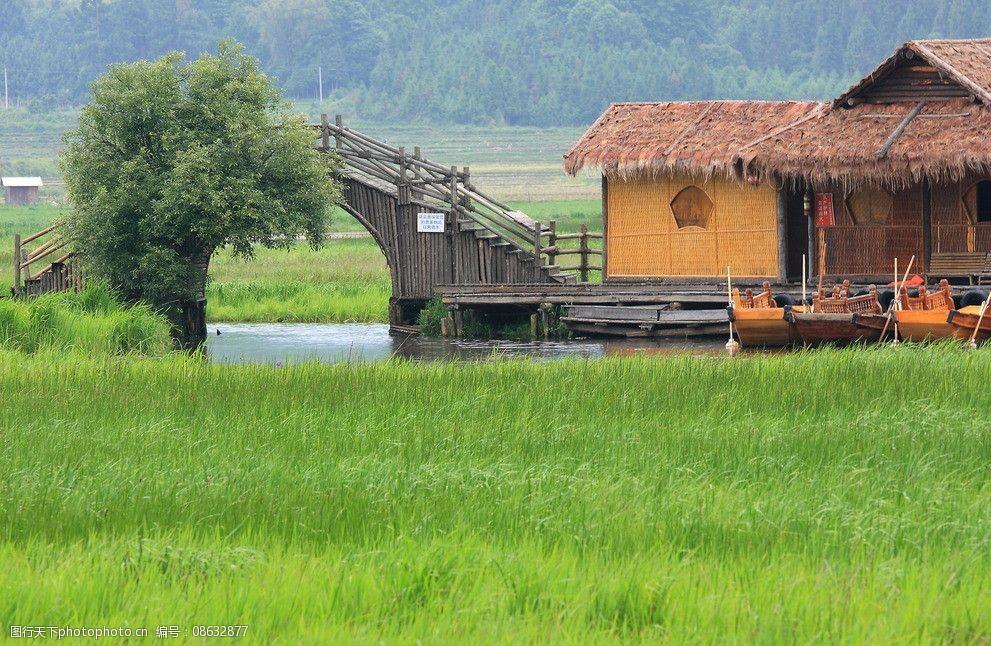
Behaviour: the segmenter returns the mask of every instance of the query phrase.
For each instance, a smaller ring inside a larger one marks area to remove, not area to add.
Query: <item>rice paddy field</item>
[[[322,641],[576,643],[613,641],[712,642],[985,642],[991,639],[991,425],[988,352],[906,346],[729,359],[689,357],[531,363],[218,366],[179,356],[151,359],[0,351],[0,517],[0,624],[182,626],[188,639],[192,625],[245,625],[250,643]]]

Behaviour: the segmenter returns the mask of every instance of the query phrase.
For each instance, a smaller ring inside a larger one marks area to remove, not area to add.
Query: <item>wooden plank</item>
[[[602,247],[601,278],[604,283],[608,278],[608,257],[607,253],[608,233],[608,182],[604,173],[601,178],[601,206],[602,228],[603,242]]]
[[[919,101],[915,107],[909,112],[895,130],[888,138],[876,155],[878,160],[882,160],[886,158],[888,153],[893,145],[900,137],[909,124],[916,118],[925,106],[925,101]]]
[[[923,241],[923,258],[921,258],[922,272],[927,271],[931,264],[932,250],[932,215],[933,203],[931,182],[927,179],[922,179],[922,219]]]
[[[788,257],[788,241],[787,228],[788,206],[788,191],[784,182],[780,182],[781,184],[776,191],[776,215],[778,267],[778,280],[784,283],[787,279]]]
[[[568,316],[581,319],[594,319],[599,318],[613,320],[647,321],[655,322],[659,320],[659,312],[668,306],[617,306],[595,305],[578,305],[568,308]]]

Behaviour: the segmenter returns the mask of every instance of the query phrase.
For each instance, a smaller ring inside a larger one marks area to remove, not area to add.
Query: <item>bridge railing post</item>
[[[549,230],[548,235],[548,241],[547,245],[549,250],[547,254],[548,258],[548,264],[552,265],[556,264],[557,251],[556,246],[557,242],[556,225],[556,219],[550,219],[548,226]]]
[[[397,199],[399,205],[410,205],[411,199],[408,172],[408,160],[404,147],[399,147],[399,181],[397,185]]]
[[[424,199],[424,195],[422,191],[412,190],[411,193],[411,198],[414,200],[421,201]],[[415,146],[413,155],[414,163],[422,159],[421,153],[421,149],[419,146]]]
[[[449,198],[453,215],[455,220],[455,231],[460,233],[460,228],[458,220],[460,219],[460,210],[459,208],[460,202],[457,189],[458,179],[457,166],[451,166],[450,171]]]
[[[461,198],[460,204],[468,211],[472,210],[472,205],[470,197],[467,195],[467,191],[470,191],[470,170],[468,166],[464,166],[462,170],[463,176],[463,184],[467,190],[465,195]]]
[[[14,237],[13,262],[14,280],[13,285],[15,293],[20,291],[21,285],[21,238],[20,234],[15,234]]]
[[[579,272],[580,282],[587,283],[589,274],[589,258],[588,229],[587,224],[583,223],[580,226],[580,261]]]
[[[534,278],[537,283],[542,282],[542,276],[541,274],[543,265],[542,260],[542,253],[541,232],[542,226],[540,222],[535,222],[534,225],[533,237],[534,247]]]

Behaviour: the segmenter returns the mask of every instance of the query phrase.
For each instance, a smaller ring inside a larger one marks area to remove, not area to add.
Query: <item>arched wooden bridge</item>
[[[544,257],[553,258],[556,248],[545,246],[543,241],[552,231],[472,186],[469,168],[446,167],[423,158],[417,147],[411,155],[404,148],[391,146],[343,126],[339,117],[331,124],[325,115],[320,126],[320,150],[336,153],[343,162],[344,209],[368,229],[381,248],[390,268],[394,292],[390,304],[390,323],[397,325],[412,322],[437,285],[556,284],[576,281],[576,274],[564,273]]]

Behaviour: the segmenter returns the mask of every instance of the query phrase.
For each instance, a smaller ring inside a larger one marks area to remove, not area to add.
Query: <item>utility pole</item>
[[[322,107],[324,98],[323,97],[323,87],[322,70],[322,66],[318,66],[318,75],[319,97],[319,102]]]
[[[5,109],[9,109],[8,79],[8,74],[7,69],[8,68],[4,67],[4,105]]]

